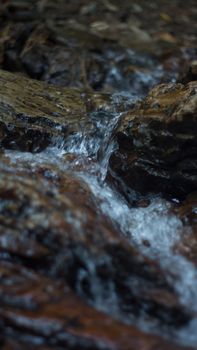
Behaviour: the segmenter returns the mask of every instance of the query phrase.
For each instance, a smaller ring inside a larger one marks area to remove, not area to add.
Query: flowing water
[[[86,182],[97,199],[100,207],[104,214],[108,216],[119,228],[121,234],[125,236],[130,244],[135,246],[146,256],[157,261],[168,277],[168,282],[175,289],[180,301],[182,305],[195,314],[197,311],[197,271],[193,264],[184,257],[178,254],[175,254],[173,248],[181,240],[182,222],[170,210],[171,204],[162,198],[156,196],[151,198],[150,203],[146,208],[133,208],[107,183],[106,178],[108,163],[111,153],[117,146],[113,136],[117,125],[122,115],[114,108],[113,112],[107,110],[103,110],[92,113],[91,118],[95,132],[93,135],[87,135],[82,132],[72,136],[65,142],[62,140],[57,140],[46,150],[38,154],[23,153],[11,151],[7,151],[7,155],[15,162],[21,159],[28,161],[33,167],[43,163],[54,163],[62,170],[67,170],[71,171]],[[174,331],[174,336],[177,341],[185,344],[196,345],[197,341],[197,336],[196,332],[197,324],[197,319],[194,317],[192,321],[185,327],[178,331]],[[123,99],[125,102],[125,108],[136,101],[136,96],[125,91],[115,93],[112,97],[115,106],[118,99]],[[134,321],[146,331],[154,331],[158,333],[157,325],[151,323],[142,317]],[[155,83],[155,77],[159,76],[161,67],[154,74],[150,85],[151,77],[144,75],[141,79],[150,86]],[[102,305],[103,299],[99,300],[99,286],[95,279],[94,284],[96,289],[94,294],[98,295],[97,304],[98,308],[102,309]],[[63,161],[66,154],[75,154],[73,161],[67,162]],[[113,291],[113,286],[111,286],[111,306],[115,297]],[[117,79],[118,71],[112,70],[111,75]],[[148,241],[148,245],[143,243]]]

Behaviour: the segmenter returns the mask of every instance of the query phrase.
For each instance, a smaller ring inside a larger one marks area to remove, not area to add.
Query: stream
[[[139,90],[135,94],[121,87],[122,91],[118,91],[111,96],[114,103],[114,112],[105,109],[92,113],[90,117],[94,127],[93,135],[87,135],[82,132],[71,135],[65,143],[62,139],[55,139],[51,145],[44,151],[36,154],[14,151],[6,151],[6,155],[10,158],[12,162],[20,164],[20,160],[26,161],[34,169],[40,164],[54,164],[62,171],[67,171],[82,179],[91,190],[97,200],[98,207],[118,229],[121,235],[125,237],[130,245],[134,246],[145,256],[157,262],[167,277],[168,282],[178,297],[179,301],[189,312],[194,314],[193,319],[185,326],[177,330],[148,319],[144,313],[137,317],[131,316],[130,322],[135,324],[146,332],[150,332],[162,335],[169,339],[173,338],[179,344],[195,346],[197,342],[197,319],[195,315],[197,311],[197,271],[194,265],[184,257],[174,252],[174,248],[181,238],[183,228],[181,220],[170,210],[172,204],[164,199],[157,196],[148,197],[149,205],[142,207],[132,207],[110,184],[106,179],[109,159],[112,152],[117,146],[114,136],[114,132],[123,114],[116,111],[117,100],[124,99],[125,106],[134,104],[139,96]],[[124,318],[116,308],[116,297],[113,291],[113,285],[109,286],[107,298],[102,296],[103,291],[94,273],[94,267],[90,264],[90,271],[93,281],[94,307],[123,320]],[[139,77],[144,84],[150,86],[155,84],[162,68],[157,66],[153,75],[146,75]],[[117,71],[111,70],[111,79],[120,80]],[[72,154],[72,158],[69,162],[64,161],[65,156]],[[138,196],[133,190],[133,199]],[[135,82],[132,90],[136,92]],[[79,225],[74,220],[72,225]],[[129,321],[125,319],[126,324]],[[144,96],[143,92],[140,97]]]
[[[197,116],[197,0],[145,0],[135,1],[121,0],[0,0],[0,350],[188,350],[197,349]]]

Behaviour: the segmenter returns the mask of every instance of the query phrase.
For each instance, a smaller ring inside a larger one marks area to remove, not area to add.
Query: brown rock
[[[0,147],[24,151],[37,152],[46,148],[49,144],[60,143],[65,141],[68,136],[77,132],[86,133],[86,135],[95,133],[96,129],[94,123],[89,114],[91,111],[95,111],[101,109],[113,109],[108,95],[84,93],[76,89],[56,88],[47,84],[25,78],[19,75],[9,73],[4,71],[0,71]]]
[[[184,198],[186,194],[197,189],[197,155],[196,151],[197,143],[197,85],[195,81],[185,86],[178,84],[168,84],[155,87],[144,101],[140,102],[129,112],[124,116],[117,132],[119,150],[114,153],[110,161],[111,171],[112,175],[118,183],[124,183],[120,186],[122,191],[126,194],[133,190],[137,191],[142,194],[153,193],[160,193],[172,197]]]
[[[138,330],[134,327],[125,325],[94,309],[84,303],[62,284],[15,263],[5,262],[1,262],[0,267],[0,298],[1,304],[0,309],[2,337],[1,342],[1,349],[6,350],[33,349],[42,350],[55,349],[59,350],[66,349],[77,349],[134,350],[138,349],[149,350],[157,349],[160,350],[173,350],[175,345],[171,345],[158,336],[150,336]],[[176,350],[180,350],[183,348],[176,345]]]
[[[146,258],[127,242],[118,230],[100,210],[96,199],[91,193],[88,187],[82,180],[51,165],[44,164],[31,167],[31,162],[19,161],[15,164],[10,164],[9,160],[1,157],[0,168],[0,198],[1,202],[0,211],[0,248],[1,254],[9,259],[18,261],[24,266],[30,267],[56,279],[66,281],[68,285],[82,297],[97,308],[102,307],[107,313],[127,322],[132,322],[131,313],[136,317],[140,317],[141,309],[145,309],[146,316],[158,320],[159,324],[168,326],[172,324],[175,328],[187,323],[191,316],[179,303],[176,294],[168,283],[165,275],[155,263]]]

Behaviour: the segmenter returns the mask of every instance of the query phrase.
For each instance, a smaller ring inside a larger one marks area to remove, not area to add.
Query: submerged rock
[[[145,100],[139,103],[129,112],[124,116],[117,131],[117,136],[119,149],[115,151],[110,160],[111,175],[123,193],[129,197],[129,195],[133,189],[143,195],[150,193],[159,193],[169,197],[183,198],[189,193],[197,189],[197,86],[196,82],[192,82],[185,86],[181,84],[165,84],[155,87],[150,93]]]

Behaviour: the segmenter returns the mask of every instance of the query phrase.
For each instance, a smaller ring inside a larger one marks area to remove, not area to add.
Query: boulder
[[[131,196],[133,190],[143,195],[155,193],[169,197],[183,199],[189,192],[197,190],[197,82],[192,82],[185,86],[181,84],[163,84],[154,88],[144,100],[137,103],[135,107],[125,114],[117,131],[118,148],[113,154],[110,160],[110,175],[113,177],[116,184],[127,197]]]

